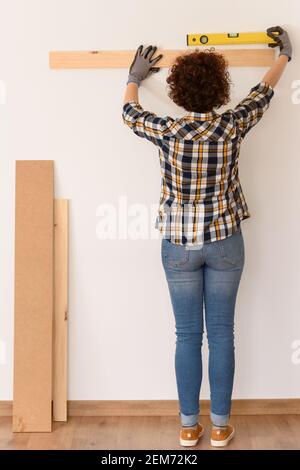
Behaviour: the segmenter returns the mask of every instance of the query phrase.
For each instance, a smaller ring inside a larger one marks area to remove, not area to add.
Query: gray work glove
[[[158,47],[148,46],[143,53],[143,44],[137,50],[133,61],[131,65],[129,70],[129,74],[127,84],[131,82],[137,83],[139,87],[142,80],[144,80],[149,74],[154,73],[159,71],[159,68],[153,66],[163,57],[160,55],[154,59],[152,58],[156,51]]]
[[[269,47],[275,47],[279,46],[280,47],[280,51],[279,56],[284,55],[288,56],[289,60],[287,61],[290,61],[292,56],[292,47],[288,34],[285,30],[279,26],[275,26],[277,27],[271,27],[267,29],[267,35],[276,41],[277,44],[272,44],[274,43],[269,44]],[[278,32],[279,34],[277,35],[273,34],[274,32]]]

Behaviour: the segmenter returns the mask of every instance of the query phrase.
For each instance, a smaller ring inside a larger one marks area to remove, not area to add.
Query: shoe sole
[[[193,440],[187,440],[180,438],[180,445],[185,447],[196,446],[199,440],[203,435],[204,434],[204,430],[202,430],[199,434],[198,438]]]
[[[227,439],[221,441],[217,441],[212,439],[211,440],[210,442],[212,447],[223,447],[227,446],[230,441],[231,441],[234,436],[234,429],[231,434],[227,437]]]

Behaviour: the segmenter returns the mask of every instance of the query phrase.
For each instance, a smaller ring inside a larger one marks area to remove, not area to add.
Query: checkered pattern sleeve
[[[145,138],[155,144],[159,146],[168,130],[168,126],[172,118],[168,117],[164,118],[157,117],[156,114],[146,111],[136,102],[131,101],[123,105],[123,110],[122,117],[124,122],[128,127],[132,129],[134,133],[140,137]]]
[[[270,85],[262,81],[252,88],[251,88],[250,92],[233,110],[234,115],[239,128],[240,128],[242,136],[243,138],[248,132],[248,131],[258,123],[269,106],[270,101],[274,94],[274,90]]]

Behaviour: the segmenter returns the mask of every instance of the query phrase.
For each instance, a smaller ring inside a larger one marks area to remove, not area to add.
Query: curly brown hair
[[[209,51],[197,51],[179,56],[178,56],[170,69],[170,73],[166,80],[169,86],[168,96],[178,105],[184,108],[188,111],[197,112],[209,112],[227,103],[230,98],[230,76],[227,68],[228,64],[224,56],[218,53]]]

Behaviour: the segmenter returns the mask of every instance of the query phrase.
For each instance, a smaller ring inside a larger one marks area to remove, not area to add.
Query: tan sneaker
[[[180,445],[183,446],[196,446],[199,440],[201,436],[202,437],[204,433],[204,429],[202,425],[198,423],[197,424],[196,428],[182,427],[180,433]]]
[[[234,434],[234,430],[233,426],[229,425],[227,427],[216,429],[212,429],[211,434],[211,446],[216,447],[223,447],[227,446],[231,439],[233,438]]]

